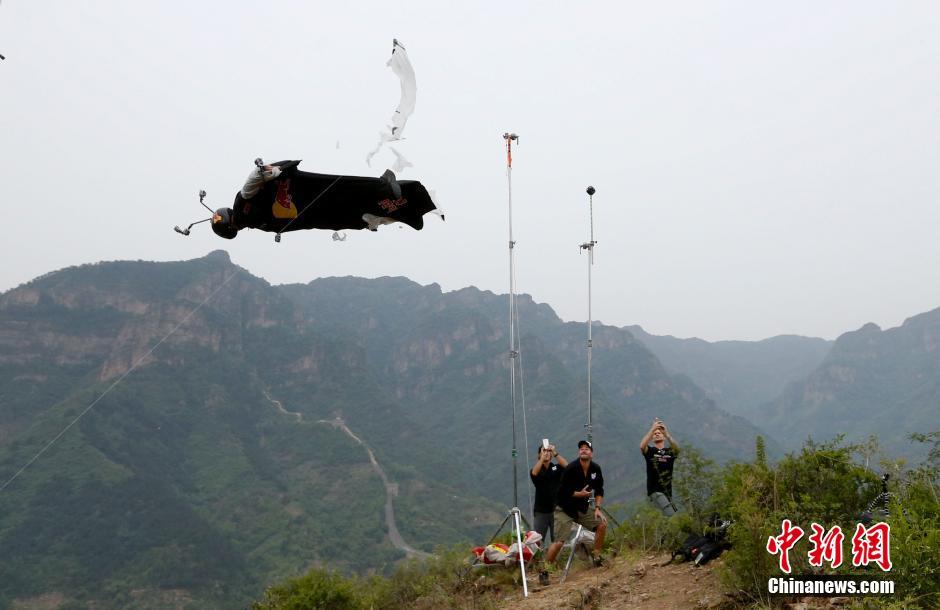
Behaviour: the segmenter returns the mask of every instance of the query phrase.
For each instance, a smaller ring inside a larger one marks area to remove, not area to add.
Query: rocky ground
[[[719,579],[718,570],[722,563],[721,557],[702,567],[696,567],[688,562],[663,565],[670,556],[663,554],[622,555],[609,561],[606,566],[599,568],[589,567],[586,562],[576,562],[564,583],[560,582],[561,570],[551,574],[551,583],[547,586],[538,586],[536,574],[529,575],[529,598],[523,598],[521,584],[512,595],[504,595],[495,606],[519,609],[592,609],[669,610],[673,609],[694,610],[730,610],[749,606],[727,594]],[[807,598],[787,601],[782,607],[788,610],[833,610],[851,606],[851,598]]]
[[[523,598],[521,588],[511,600],[507,597],[504,601],[517,609],[579,608],[618,608],[666,610],[672,608],[714,610],[733,607],[728,597],[723,594],[715,568],[720,564],[720,559],[702,567],[695,567],[690,563],[663,565],[669,555],[620,556],[602,568],[593,568],[582,562],[577,562],[564,583],[560,583],[561,570],[552,574],[549,586],[539,586],[534,575],[530,580],[529,598]]]

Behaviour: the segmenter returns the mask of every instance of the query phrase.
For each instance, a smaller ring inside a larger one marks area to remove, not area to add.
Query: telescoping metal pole
[[[588,250],[588,311],[587,328],[588,332],[587,349],[587,422],[585,426],[587,430],[587,440],[593,443],[592,402],[592,385],[591,381],[593,340],[592,339],[592,270],[594,259],[593,254],[596,243],[593,231],[593,195],[596,191],[592,185],[585,190],[589,196],[590,234],[590,240],[580,245],[581,250]]]
[[[517,443],[516,434],[516,413],[515,364],[518,357],[518,350],[516,342],[515,319],[515,289],[514,252],[515,242],[513,237],[512,210],[512,142],[518,142],[519,135],[507,132],[502,135],[506,143],[507,163],[508,207],[509,241],[509,332],[510,345],[509,352],[511,401],[512,409],[512,451],[513,473],[513,506],[518,507]]]
[[[528,593],[523,552],[520,513],[518,506],[518,481],[516,423],[516,363],[519,353],[515,325],[515,302],[516,294],[514,264],[514,251],[515,243],[513,235],[512,214],[512,144],[519,141],[519,136],[514,133],[507,132],[502,135],[506,143],[507,163],[508,209],[509,233],[509,276],[510,280],[509,295],[509,328],[510,346],[509,353],[511,404],[512,408],[512,459],[513,481],[513,524],[519,552],[519,563],[522,577],[524,596],[528,597]]]

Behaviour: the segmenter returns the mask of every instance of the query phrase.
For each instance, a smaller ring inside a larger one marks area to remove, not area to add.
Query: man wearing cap
[[[599,567],[604,563],[601,555],[606,527],[606,520],[601,510],[604,491],[604,482],[600,466],[593,462],[593,446],[588,440],[581,440],[578,444],[578,460],[569,464],[562,473],[555,516],[555,528],[559,538],[549,548],[547,559],[550,563],[555,560],[565,541],[571,538],[575,523],[595,532],[595,540],[592,557],[595,566]],[[589,500],[592,496],[594,500],[593,508]]]

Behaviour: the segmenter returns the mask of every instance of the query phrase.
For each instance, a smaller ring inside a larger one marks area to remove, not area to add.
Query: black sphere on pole
[[[593,193],[594,195],[596,191],[594,187],[592,186],[588,186],[586,190],[586,191],[589,196],[593,196]]]

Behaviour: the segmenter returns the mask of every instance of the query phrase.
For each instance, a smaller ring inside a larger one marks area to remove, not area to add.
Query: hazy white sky
[[[502,132],[512,130],[523,138],[514,154],[513,180],[518,288],[551,305],[565,320],[586,318],[587,263],[577,246],[589,237],[586,185],[595,185],[594,318],[613,325],[640,324],[653,333],[719,339],[758,339],[786,332],[832,338],[869,321],[892,327],[904,318],[940,306],[940,35],[940,4],[933,2],[429,2],[157,2],[5,0],[0,9],[0,151],[0,203],[5,224],[0,250],[0,291],[62,266],[114,259],[178,260],[225,248],[236,263],[276,284],[333,275],[401,275],[450,290],[472,285],[502,293],[508,290],[506,178]],[[229,205],[254,159],[302,158],[307,171],[377,176],[392,160],[386,151],[367,168],[365,158],[398,102],[398,83],[386,63],[394,37],[405,43],[417,74],[419,102],[398,149],[416,165],[402,174],[436,190],[448,220],[429,217],[424,231],[384,226],[378,234],[351,232],[347,242],[335,243],[327,231],[290,233],[277,245],[270,234],[250,231],[227,243],[201,225],[186,239],[171,230],[205,216],[195,194],[204,187],[213,207]]]

